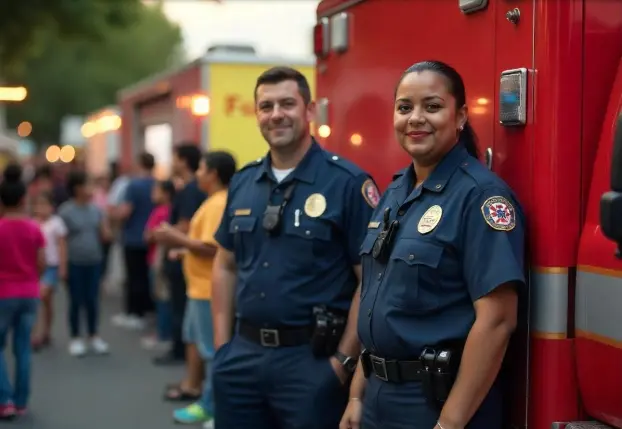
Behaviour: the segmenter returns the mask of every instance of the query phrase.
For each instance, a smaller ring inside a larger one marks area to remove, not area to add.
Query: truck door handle
[[[492,170],[493,157],[493,153],[492,148],[490,148],[490,147],[486,149],[485,156],[485,161],[487,166],[489,170]]]

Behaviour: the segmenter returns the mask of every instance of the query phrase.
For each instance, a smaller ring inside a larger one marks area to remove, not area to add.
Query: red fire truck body
[[[601,196],[612,189],[611,171],[615,124],[622,107],[622,0],[321,0],[317,10],[318,21],[314,32],[319,138],[324,146],[353,160],[370,172],[384,190],[394,172],[410,162],[393,137],[392,118],[394,88],[402,72],[412,63],[433,58],[452,64],[465,78],[471,122],[478,134],[480,148],[490,167],[516,191],[529,218],[529,297],[523,322],[507,355],[511,369],[509,427],[528,427],[532,429],[585,427],[570,423],[588,419],[622,429],[622,260],[615,256],[617,245],[602,232],[609,227],[601,223]],[[622,158],[614,168],[622,169]]]

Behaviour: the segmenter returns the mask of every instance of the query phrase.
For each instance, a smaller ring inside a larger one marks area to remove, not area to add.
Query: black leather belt
[[[240,319],[239,324],[238,331],[241,336],[251,341],[266,347],[287,347],[298,346],[306,344],[310,344],[312,333],[312,326],[300,327],[260,328]]]
[[[360,357],[367,362],[362,363],[368,367],[370,371],[379,379],[386,382],[396,383],[422,381],[424,373],[424,368],[422,364],[419,360],[413,361],[407,361],[389,360],[369,354],[364,354]]]

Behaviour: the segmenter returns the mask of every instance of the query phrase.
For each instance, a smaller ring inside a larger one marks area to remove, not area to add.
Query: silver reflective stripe
[[[554,339],[556,338],[563,339],[567,337],[568,314],[568,268],[556,268],[536,267],[530,273],[530,298],[531,330],[534,335]]]
[[[577,336],[590,337],[598,341],[604,342],[622,347],[622,272],[589,266],[578,266],[577,271],[575,318],[575,324],[577,331]]]

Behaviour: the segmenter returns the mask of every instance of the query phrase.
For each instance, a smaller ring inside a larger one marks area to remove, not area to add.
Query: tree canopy
[[[8,126],[13,127],[22,121],[29,121],[33,125],[31,138],[38,142],[58,142],[60,120],[67,115],[83,115],[108,105],[115,104],[118,90],[179,63],[183,58],[181,29],[169,21],[159,7],[139,5],[130,27],[124,27],[100,21],[96,37],[68,38],[56,29],[49,29],[41,39],[39,52],[27,60],[21,70],[7,75],[10,82],[28,87],[28,97],[24,102],[8,106]],[[67,0],[63,3],[81,3],[86,0]]]
[[[100,39],[109,27],[126,27],[134,22],[142,5],[139,0],[0,0],[0,66],[0,70],[4,73],[22,65],[25,58],[42,47],[40,43],[50,30],[56,31],[61,37],[88,38],[95,40]]]

